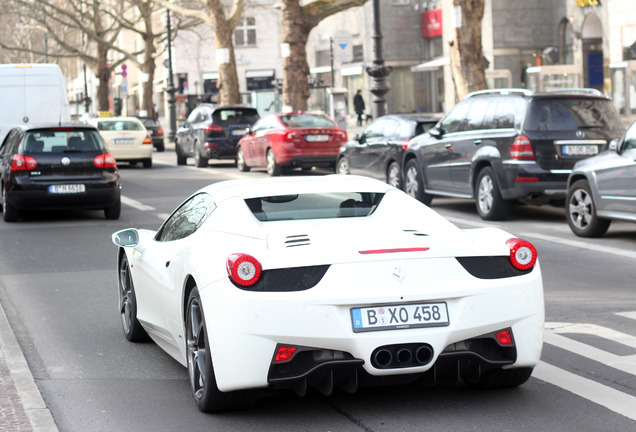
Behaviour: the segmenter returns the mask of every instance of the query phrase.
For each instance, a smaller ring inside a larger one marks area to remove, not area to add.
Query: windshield
[[[244,201],[257,219],[262,221],[301,220],[350,217],[366,217],[372,214],[383,198],[384,193],[364,192],[337,192],[333,193],[311,193],[251,198]]]
[[[247,108],[243,109],[218,109],[214,111],[213,116],[213,123],[226,122],[253,123],[257,121],[259,117],[257,111],[254,109]]]
[[[85,151],[103,151],[103,145],[98,133],[92,129],[52,129],[47,130],[36,130],[27,132],[25,142],[25,146],[24,150],[25,154],[36,153],[59,153]]]

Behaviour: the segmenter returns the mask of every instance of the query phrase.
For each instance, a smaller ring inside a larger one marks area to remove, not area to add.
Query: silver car
[[[596,156],[577,162],[574,167],[568,179],[568,191],[566,201],[566,217],[571,230],[577,235],[583,237],[600,237],[607,231],[612,219],[636,222],[636,121],[619,141],[612,142],[608,150]]]

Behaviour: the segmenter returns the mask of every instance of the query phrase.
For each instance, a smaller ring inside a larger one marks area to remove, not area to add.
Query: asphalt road
[[[267,394],[253,410],[217,415],[201,414],[191,399],[186,370],[152,343],[131,344],[122,335],[117,308],[115,248],[110,241],[110,233],[126,227],[155,228],[190,193],[211,182],[246,176],[266,177],[264,170],[241,174],[229,163],[211,164],[209,168],[177,167],[174,152],[156,153],[153,169],[121,166],[125,203],[120,221],[106,221],[101,212],[42,213],[15,224],[0,223],[0,299],[38,386],[60,431],[169,431],[192,430],[229,431],[370,431],[636,431],[636,295],[634,284],[636,257],[636,224],[614,223],[604,239],[586,240],[575,237],[564,222],[563,209],[519,207],[508,221],[494,224],[533,242],[539,251],[544,280],[546,303],[546,340],[541,364],[528,382],[519,388],[500,391],[477,391],[461,386],[438,386],[431,388],[412,386],[363,389],[353,395],[337,392],[328,398],[312,391],[304,399],[288,393]],[[434,199],[432,207],[463,228],[484,226],[469,200]]]

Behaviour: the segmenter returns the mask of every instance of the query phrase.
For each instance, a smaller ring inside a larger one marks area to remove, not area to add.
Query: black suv
[[[404,188],[408,194],[427,204],[436,196],[475,198],[477,213],[485,220],[501,220],[506,218],[513,202],[563,205],[566,194],[567,179],[575,162],[605,150],[612,139],[619,138],[625,130],[612,101],[594,89],[570,89],[536,94],[526,89],[496,89],[473,92],[459,103],[432,129],[412,140],[403,160]]]
[[[246,128],[255,123],[259,117],[256,109],[239,105],[233,106],[228,105],[216,107],[210,104],[201,104],[191,112],[183,126],[178,129],[175,141],[175,148],[178,165],[185,165],[188,157],[194,157],[196,167],[207,167],[209,159],[235,159],[237,149],[236,145],[245,133]]]

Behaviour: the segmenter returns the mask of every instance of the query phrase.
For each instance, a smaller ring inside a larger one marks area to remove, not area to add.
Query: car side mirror
[[[443,129],[442,129],[439,127],[435,126],[428,130],[429,135],[437,139],[440,139],[443,135]]]
[[[608,148],[609,150],[618,152],[618,141],[617,139],[613,139],[609,142],[609,146]]]
[[[129,228],[115,232],[112,236],[112,241],[116,246],[123,247],[134,247],[138,246],[139,242],[139,235],[138,230],[133,228]]]

